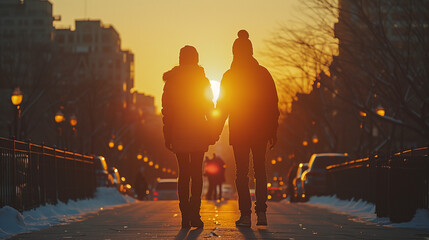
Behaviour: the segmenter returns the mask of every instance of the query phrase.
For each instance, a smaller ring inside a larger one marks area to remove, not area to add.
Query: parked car
[[[309,164],[309,168],[303,173],[301,178],[303,193],[305,196],[307,198],[314,195],[323,195],[327,193],[327,187],[326,166],[332,165],[350,161],[350,158],[346,154],[334,153],[325,153],[321,154],[313,154],[310,159]]]
[[[281,187],[274,186],[276,187],[267,187],[267,191],[268,195],[267,194],[268,201],[279,201],[283,199],[283,192]]]
[[[178,199],[177,186],[177,179],[160,179],[156,184],[153,191],[152,195],[153,195],[152,199],[155,201],[162,200],[176,200]]]
[[[95,156],[94,159],[96,177],[96,181],[97,187],[112,187],[114,184],[113,176],[109,173],[106,161],[104,157],[102,156]]]
[[[117,189],[120,193],[124,194],[126,193],[126,189],[124,184],[122,182],[118,169],[114,167],[110,167],[112,168],[109,168],[109,173],[112,175],[113,179],[113,186],[117,188]]]
[[[304,201],[307,199],[304,193],[303,194],[302,183],[302,176],[304,172],[308,169],[308,163],[299,163],[297,171],[296,176],[293,180],[293,194],[291,197],[291,202],[300,201]]]

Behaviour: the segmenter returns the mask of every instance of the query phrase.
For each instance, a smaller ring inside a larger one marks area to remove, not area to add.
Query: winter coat
[[[166,142],[171,143],[174,153],[204,152],[208,150],[208,145],[212,144],[216,141],[211,133],[211,128],[208,121],[214,109],[214,105],[212,101],[212,94],[210,82],[205,75],[204,69],[197,65],[185,65],[181,66],[177,66],[164,74],[163,78],[165,82],[162,100],[162,109],[164,128],[164,135]]]
[[[229,116],[229,124],[230,136],[229,140],[231,145],[250,145],[255,143],[268,142],[268,140],[276,135],[279,114],[278,105],[278,97],[274,81],[267,69],[259,65],[253,57],[245,59],[234,59],[230,69],[224,74],[221,83],[221,89],[219,99],[217,103],[217,109],[221,116],[222,124]]]

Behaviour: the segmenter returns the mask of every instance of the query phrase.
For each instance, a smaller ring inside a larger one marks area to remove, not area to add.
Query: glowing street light
[[[271,162],[272,165],[275,165],[276,164],[276,160],[274,159],[272,159]]]
[[[302,143],[302,145],[305,146],[303,147],[308,146],[308,141],[304,140]]]
[[[317,135],[315,135],[312,137],[312,141],[314,144],[318,143],[319,139],[318,139]]]
[[[54,119],[56,123],[60,123],[64,121],[65,119],[64,115],[60,110],[58,111],[57,112],[54,117]]]
[[[111,139],[108,144],[109,149],[110,148],[113,148],[115,145],[114,141],[115,140]]]
[[[157,164],[155,164],[154,168],[157,169],[159,169],[159,165]]]
[[[162,168],[162,172],[166,172],[166,168]]]
[[[23,94],[19,87],[18,87],[13,90],[11,97],[11,101],[14,106],[16,106],[15,125],[15,137],[19,139],[19,129],[20,121],[21,109],[20,105],[22,101],[23,97]]]
[[[146,157],[143,158],[144,162],[148,162],[149,161],[148,157],[144,156]]]
[[[70,118],[69,122],[72,127],[75,127],[77,124],[78,123],[76,115],[75,116],[74,114],[70,116]]]
[[[11,97],[11,101],[13,105],[18,106],[20,105],[23,99],[23,94],[19,87],[16,87],[13,91]]]
[[[123,146],[122,143],[118,143],[120,144],[117,146],[118,151],[122,151],[123,150]]]
[[[149,164],[149,166],[153,166],[154,165],[153,161],[150,161]]]
[[[143,158],[142,154],[138,154],[137,157],[138,160],[144,159]]]
[[[376,108],[376,113],[380,116],[385,116],[386,111],[385,110],[383,107],[380,106]]]

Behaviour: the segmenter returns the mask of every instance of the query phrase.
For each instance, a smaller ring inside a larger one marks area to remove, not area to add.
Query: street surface
[[[81,221],[56,226],[37,232],[18,235],[11,239],[93,239],[110,240],[118,239],[122,240],[133,239],[254,239],[382,239],[429,239],[429,231],[399,228],[382,227],[371,224],[361,223],[350,220],[348,216],[331,213],[327,210],[311,207],[305,204],[294,204],[274,202],[269,202],[267,227],[256,227],[256,217],[252,215],[253,227],[238,229],[234,223],[239,216],[237,201],[228,201],[217,203],[213,201],[203,201],[201,214],[205,225],[204,229],[180,230],[180,214],[177,201],[144,201],[108,210],[103,210],[99,213],[86,215]]]

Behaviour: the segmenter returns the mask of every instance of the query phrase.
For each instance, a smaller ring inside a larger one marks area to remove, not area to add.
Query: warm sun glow
[[[219,96],[220,88],[220,82],[212,80],[210,82],[213,94],[213,98],[212,100],[215,104],[217,101]]]

